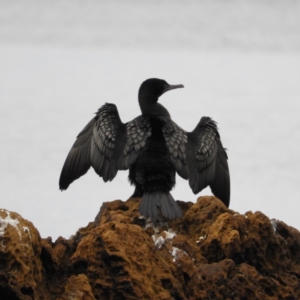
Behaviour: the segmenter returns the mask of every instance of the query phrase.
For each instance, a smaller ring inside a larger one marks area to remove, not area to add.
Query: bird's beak
[[[168,91],[179,88],[183,88],[185,87],[181,84],[177,85],[167,85],[163,91],[163,93],[162,94]]]

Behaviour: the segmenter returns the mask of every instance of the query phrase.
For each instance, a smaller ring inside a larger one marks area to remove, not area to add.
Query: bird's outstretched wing
[[[163,123],[162,131],[167,147],[169,151],[171,160],[178,174],[184,179],[188,179],[186,164],[186,150],[188,138],[187,137],[187,132],[181,128],[174,122],[170,119],[169,119]]]
[[[139,117],[130,122],[125,124],[121,122],[117,108],[114,104],[105,103],[98,111],[95,116],[79,134],[67,157],[62,170],[59,182],[60,189],[65,190],[74,181],[86,173],[92,165],[95,171],[105,182],[113,179],[116,175],[118,170],[123,170],[127,169],[133,164],[137,157],[140,150],[145,146],[147,139],[151,134],[150,124],[147,118]]]
[[[216,124],[210,117],[202,117],[195,130],[187,134],[188,138],[186,155],[188,176],[190,186],[194,193],[196,194],[209,185],[213,193],[218,198],[228,207],[230,199],[230,181],[229,170],[227,160],[228,158],[225,150],[222,145]]]

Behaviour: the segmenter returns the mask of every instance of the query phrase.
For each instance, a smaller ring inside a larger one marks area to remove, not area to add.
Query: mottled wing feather
[[[61,190],[65,190],[74,181],[86,173],[91,165],[95,171],[105,182],[114,178],[119,170],[124,170],[129,168],[135,161],[140,151],[145,145],[148,138],[151,134],[150,124],[148,119],[141,116],[124,125],[120,119],[117,108],[114,104],[105,103],[98,111],[96,115],[80,133],[77,138],[67,157],[61,173],[59,184]]]
[[[227,160],[227,155],[222,145],[216,123],[208,117],[202,117],[194,131],[188,134],[187,155],[187,165],[189,182],[190,186],[195,194],[199,193],[203,189],[208,186],[210,186],[215,196],[222,200],[225,205],[229,206],[230,192],[230,182],[228,165]]]
[[[93,129],[91,145],[91,164],[97,174],[102,177],[105,182],[110,181],[116,176],[118,169],[118,160],[126,143],[126,125],[121,122],[117,108],[114,104],[106,104],[101,107],[97,113],[97,120]]]
[[[148,118],[143,116],[139,116],[130,122],[126,124],[126,144],[123,151],[122,155],[120,157],[118,164],[120,170],[125,170],[130,168],[135,161],[139,154],[146,144],[147,140],[151,135],[151,128],[150,123]]]
[[[59,183],[60,189],[63,190],[67,189],[72,182],[86,173],[91,166],[102,177],[104,181],[111,180],[115,177],[117,170],[115,162],[122,151],[126,142],[126,127],[121,121],[117,109],[115,105],[106,103],[98,111],[95,116],[79,134],[67,157],[62,170]]]
[[[163,135],[165,139],[166,144],[169,151],[171,160],[177,172],[182,178],[187,179],[186,156],[187,137],[187,133],[174,122],[170,119],[163,123],[164,124],[162,128]]]

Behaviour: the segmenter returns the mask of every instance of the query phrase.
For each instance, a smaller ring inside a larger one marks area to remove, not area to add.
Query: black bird
[[[152,78],[143,82],[139,90],[138,99],[142,114],[128,123],[121,122],[116,105],[107,103],[100,108],[94,117],[79,134],[66,159],[61,174],[59,184],[61,190],[65,190],[74,181],[86,173],[92,165],[95,171],[105,182],[113,180],[119,170],[129,169],[129,182],[135,186],[134,194],[130,197],[142,197],[139,210],[142,215],[156,219],[160,213],[168,219],[180,218],[182,214],[181,210],[169,192],[175,185],[175,173],[188,180],[192,191],[196,194],[209,185],[213,193],[218,198],[228,207],[230,199],[230,179],[227,161],[228,157],[222,145],[216,124],[210,117],[202,117],[195,129],[191,132],[187,132],[177,125],[171,118],[167,109],[158,102],[158,98],[167,91],[183,87],[183,85],[170,85],[164,80]]]

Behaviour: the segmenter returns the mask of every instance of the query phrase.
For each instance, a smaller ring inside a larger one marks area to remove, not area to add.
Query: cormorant
[[[60,189],[65,190],[74,181],[86,173],[92,165],[97,174],[106,182],[113,180],[119,170],[129,170],[129,182],[135,186],[134,194],[130,197],[142,197],[139,210],[143,216],[156,219],[160,213],[168,219],[180,218],[182,214],[181,210],[169,192],[175,186],[175,176],[176,172],[183,178],[188,180],[192,191],[196,194],[209,185],[213,193],[218,198],[228,207],[230,199],[230,179],[226,152],[222,145],[215,120],[208,117],[202,117],[195,129],[191,132],[187,132],[177,125],[171,118],[167,109],[158,102],[158,98],[167,91],[183,87],[183,85],[170,85],[164,80],[153,78],[143,82],[139,90],[138,97],[140,107],[142,114],[128,123],[122,123],[116,105],[107,103],[100,108],[94,117],[79,134],[67,157],[62,170],[59,182]]]

